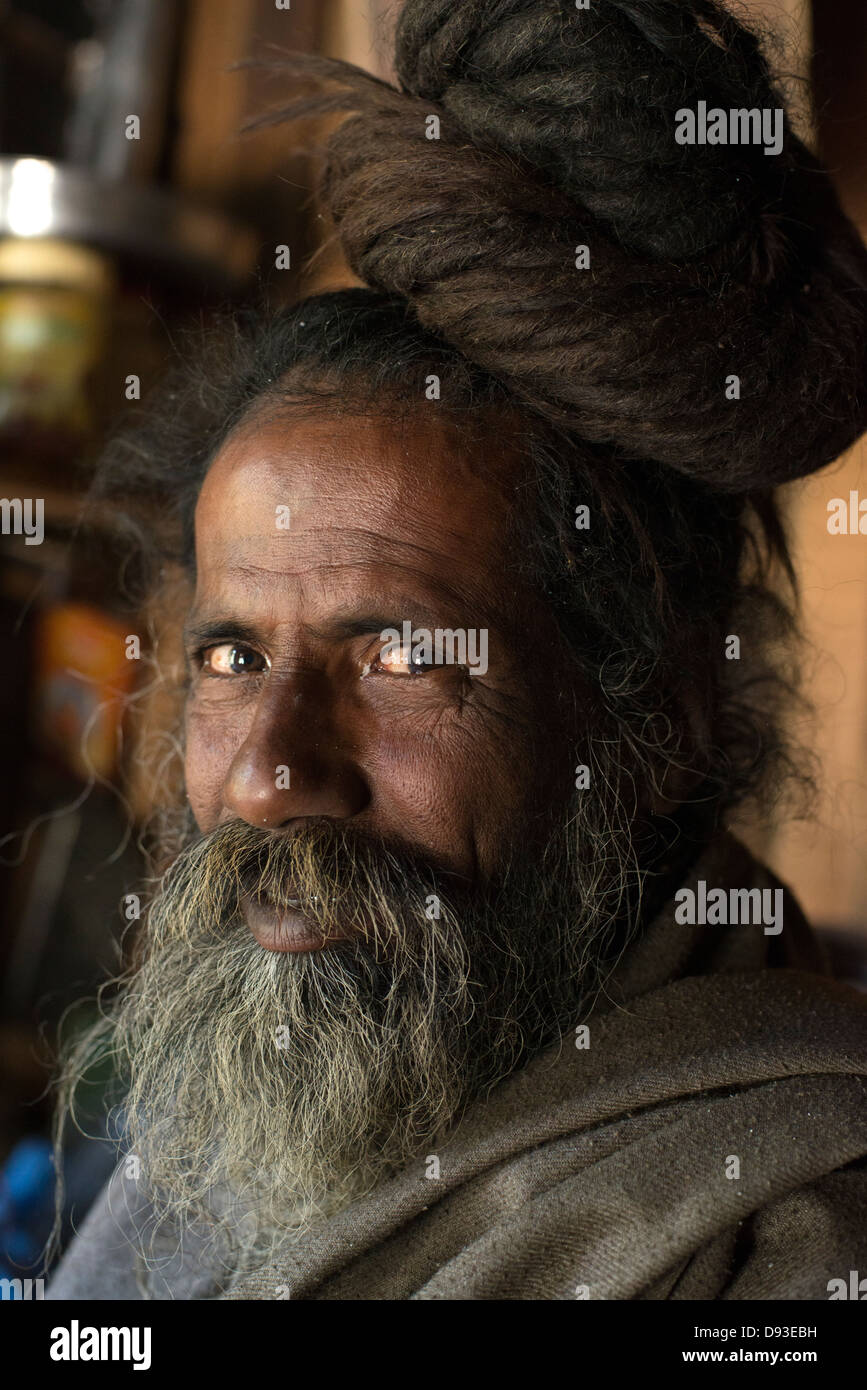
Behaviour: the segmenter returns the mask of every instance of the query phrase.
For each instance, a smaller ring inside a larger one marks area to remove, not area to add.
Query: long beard
[[[273,1259],[281,1243],[366,1193],[413,1159],[430,1153],[473,1100],[573,1025],[592,988],[629,892],[632,865],[607,837],[605,857],[578,854],[575,824],[563,828],[535,863],[511,866],[483,895],[456,894],[445,877],[401,851],[324,821],[290,834],[271,834],[235,820],[196,840],[180,853],[161,881],[147,914],[146,953],[99,1024],[75,1044],[64,1060],[60,1120],[75,1114],[76,1089],[97,1058],[112,1055],[124,1081],[124,1146],[136,1157],[139,1187],[153,1205],[156,1227],[178,1238],[186,1226],[219,1234],[222,1259],[239,1271]],[[272,953],[259,946],[240,915],[240,894],[253,892],[286,906],[298,899],[324,936],[351,935],[309,954]]]

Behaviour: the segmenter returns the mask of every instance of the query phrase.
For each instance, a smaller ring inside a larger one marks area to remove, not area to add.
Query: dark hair
[[[781,641],[793,628],[787,607],[765,584],[775,565],[793,581],[785,541],[770,494],[717,494],[705,484],[655,463],[636,466],[517,406],[506,388],[420,326],[405,301],[361,288],[316,296],[274,315],[247,310],[203,331],[176,371],[107,449],[92,489],[93,500],[123,498],[128,562],[125,591],[136,606],[175,565],[194,575],[194,508],[209,463],[232,430],[261,413],[290,409],[296,412],[406,414],[408,410],[445,410],[461,417],[462,427],[502,431],[505,408],[511,412],[526,459],[526,477],[511,536],[514,565],[545,591],[585,683],[600,696],[591,742],[620,750],[614,758],[634,785],[636,804],[676,766],[692,772],[700,781],[691,798],[694,823],[715,825],[725,810],[782,776],[788,762],[777,720],[794,684],[780,666]],[[724,660],[725,638],[734,632],[742,642],[742,660]],[[425,400],[425,383],[432,374],[440,378],[442,397],[435,405]],[[575,529],[575,508],[589,507],[590,529]]]
[[[306,56],[276,60],[274,66],[299,82],[328,84],[329,90],[295,100],[264,119],[275,122],[335,109],[351,113],[329,140],[324,192],[351,267],[366,285],[407,298],[419,320],[497,378],[527,407],[638,462],[656,460],[729,492],[776,485],[832,462],[867,429],[867,250],[843,212],[827,174],[784,119],[783,150],[770,158],[755,144],[681,145],[675,139],[676,112],[706,103],[726,109],[785,109],[756,36],[713,0],[595,0],[583,11],[569,0],[405,0],[395,45],[400,92],[343,63]],[[725,398],[729,376],[740,377],[740,400]],[[575,269],[578,245],[589,247],[590,268]],[[440,119],[438,139],[425,138],[430,115]]]
[[[545,588],[578,664],[600,696],[594,738],[612,744],[639,794],[679,767],[697,776],[690,812],[704,835],[749,793],[775,787],[790,766],[779,724],[795,683],[781,653],[794,625],[772,577],[794,579],[771,488],[832,461],[867,425],[867,254],[840,209],[826,174],[786,125],[784,152],[775,160],[747,146],[683,148],[673,138],[674,111],[700,99],[739,107],[779,105],[757,39],[710,0],[596,0],[587,12],[556,0],[406,0],[396,39],[401,92],[343,64],[302,56],[280,60],[288,75],[332,84],[329,91],[297,99],[269,121],[343,108],[352,114],[329,140],[324,190],[351,266],[370,287],[318,296],[274,316],[239,315],[166,389],[140,429],[117,438],[107,455],[95,491],[160,496],[159,526],[138,532],[140,554],[191,564],[192,512],[201,481],[219,444],[250,412],[291,400],[295,409],[425,409],[425,379],[441,378],[441,408],[483,425],[490,407],[509,407],[519,423],[527,461],[527,511],[515,556]],[[574,268],[577,243],[591,247],[591,270]],[[725,379],[741,376],[742,400],[726,400]],[[575,531],[574,508],[590,507],[591,528]],[[728,635],[741,639],[741,660],[724,658]],[[440,139],[425,139],[425,119],[440,115]]]

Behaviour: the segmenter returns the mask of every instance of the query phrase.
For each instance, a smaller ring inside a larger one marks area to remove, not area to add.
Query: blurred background
[[[80,1028],[95,1006],[80,1004],[121,961],[121,934],[135,918],[135,894],[143,875],[142,836],[178,773],[171,690],[178,659],[171,632],[131,653],[127,637],[149,632],[154,614],[132,621],[117,598],[122,543],[111,516],[93,512],[82,538],[79,511],[93,463],[108,432],[149,393],[186,326],[267,291],[272,303],[353,282],[316,207],[309,126],[240,134],[243,123],[286,97],[278,76],[237,63],[287,47],[342,57],[387,77],[390,32],[398,0],[0,0],[0,642],[8,661],[0,695],[0,1277],[34,1273],[50,1225],[52,1181],[47,1075],[60,1026]],[[830,947],[838,974],[867,985],[867,536],[828,534],[827,503],[854,491],[867,500],[867,461],[863,442],[819,477],[789,490],[787,501],[802,584],[808,651],[807,688],[817,713],[796,734],[819,760],[823,782],[809,821],[742,825],[743,834],[793,888]],[[797,107],[800,132],[828,161],[849,214],[867,234],[867,7],[862,0],[744,0],[740,8],[775,26],[775,65]],[[104,1129],[101,1077],[94,1077],[88,1132],[105,1141],[72,1143],[67,1158],[66,1233],[79,1222],[115,1159]]]

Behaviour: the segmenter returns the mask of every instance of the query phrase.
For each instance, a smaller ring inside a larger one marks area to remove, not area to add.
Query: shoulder
[[[97,1199],[59,1265],[46,1290],[46,1300],[185,1300],[206,1299],[218,1292],[224,1271],[213,1250],[211,1241],[191,1231],[181,1240],[171,1228],[158,1226],[153,1208],[121,1162]]]

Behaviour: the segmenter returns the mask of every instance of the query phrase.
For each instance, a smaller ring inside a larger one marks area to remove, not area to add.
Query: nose
[[[223,787],[223,804],[232,815],[260,828],[279,829],[298,819],[324,817],[341,820],[357,815],[369,803],[370,793],[366,779],[348,749],[348,737],[340,738],[327,681],[321,673],[305,672],[270,679],[262,693],[249,732],[230,765]]]

